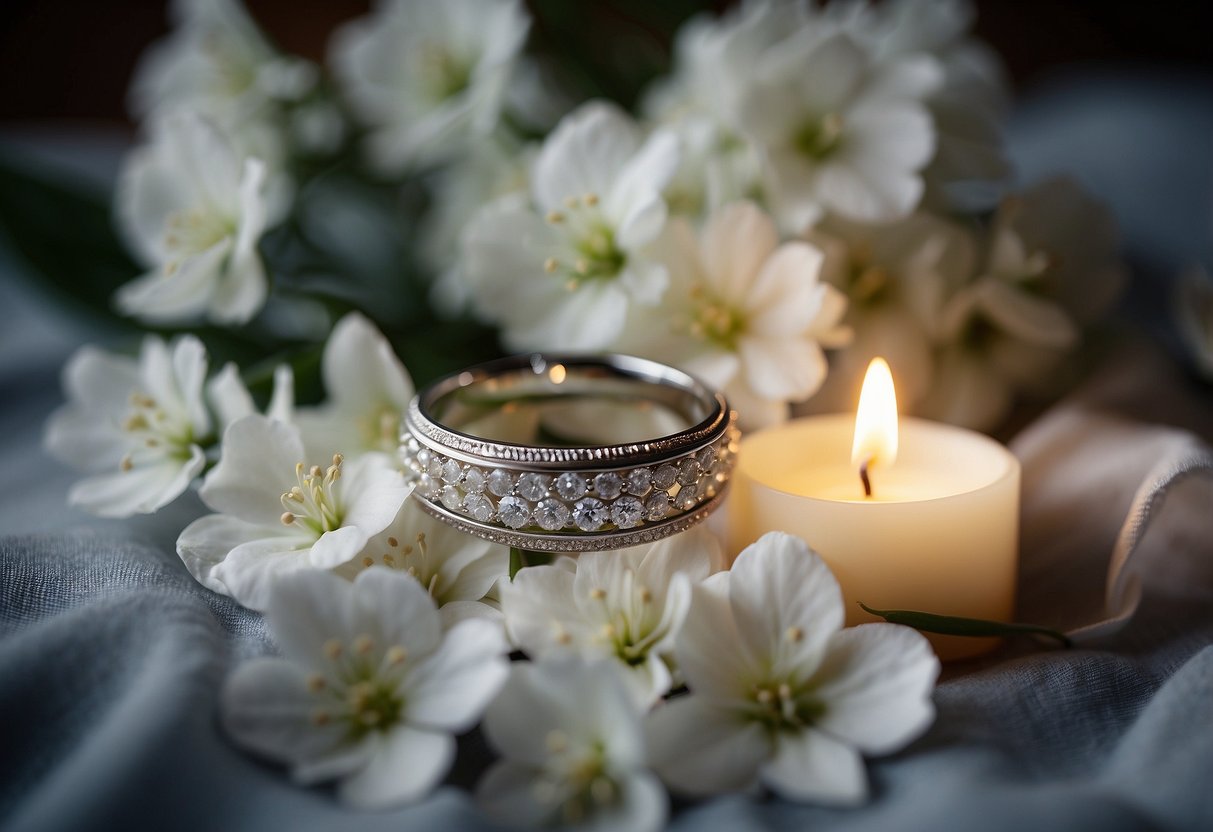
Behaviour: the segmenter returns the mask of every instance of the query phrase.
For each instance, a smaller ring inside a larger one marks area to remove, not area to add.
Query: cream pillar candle
[[[876,620],[858,607],[860,600],[872,608],[913,610],[1010,622],[1016,585],[1020,467],[1008,449],[979,433],[917,419],[902,419],[898,428],[894,405],[892,442],[856,434],[856,417],[848,415],[809,417],[755,433],[743,439],[730,497],[730,546],[733,556],[768,530],[782,530],[802,537],[828,562],[843,588],[849,625]],[[995,640],[929,636],[942,658],[959,658],[987,651]],[[868,461],[871,496],[865,495],[859,467]]]

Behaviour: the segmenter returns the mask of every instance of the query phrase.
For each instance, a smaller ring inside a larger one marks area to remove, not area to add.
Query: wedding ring
[[[530,550],[569,552],[612,549],[647,543],[682,531],[704,520],[721,502],[734,464],[739,435],[725,397],[684,372],[649,360],[623,355],[594,356],[527,354],[486,363],[443,378],[414,396],[404,418],[400,454],[423,509],[463,531],[502,544]]]

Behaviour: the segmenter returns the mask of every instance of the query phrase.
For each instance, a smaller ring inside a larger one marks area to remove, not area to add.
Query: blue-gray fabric
[[[800,807],[770,797],[732,796],[674,806],[675,829],[1048,830],[1213,829],[1213,484],[1208,463],[1213,433],[1213,394],[1145,341],[1127,339],[1080,390],[1033,421],[1012,442],[1025,473],[1020,611],[1023,618],[1072,630],[1113,618],[1122,582],[1140,587],[1140,602],[1128,620],[1087,628],[1077,649],[1063,651],[1018,644],[977,662],[948,666],[935,695],[939,716],[929,732],[898,755],[870,762],[873,798],[863,809]],[[41,423],[59,400],[57,371],[69,350],[93,335],[4,276],[0,290],[6,321],[0,332],[0,578],[0,827],[15,830],[140,829],[491,829],[467,794],[492,757],[475,732],[460,739],[459,761],[444,787],[419,805],[379,814],[344,810],[326,790],[295,788],[280,769],[250,759],[227,743],[216,726],[217,690],[239,660],[272,650],[262,618],[194,584],[173,553],[175,534],[202,508],[191,495],[155,517],[100,522],[63,507],[70,474],[45,458],[39,447]],[[1027,103],[1014,123],[1011,148],[1026,179],[1068,170],[1114,204],[1135,260],[1143,266],[1147,307],[1163,310],[1165,278],[1184,263],[1213,257],[1213,86],[1204,79],[1128,77],[1062,81]]]

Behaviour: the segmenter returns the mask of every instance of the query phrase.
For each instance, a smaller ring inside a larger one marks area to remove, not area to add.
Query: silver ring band
[[[726,399],[686,373],[650,360],[621,355],[594,356],[527,354],[486,363],[439,380],[415,396],[405,414],[400,453],[424,510],[466,532],[502,544],[531,550],[568,552],[613,549],[650,542],[684,530],[704,520],[720,503],[732,472],[739,435]],[[520,401],[562,402],[580,397],[617,399],[675,414],[690,427],[661,435],[608,444],[527,444],[496,439],[463,427],[486,408],[508,411]]]

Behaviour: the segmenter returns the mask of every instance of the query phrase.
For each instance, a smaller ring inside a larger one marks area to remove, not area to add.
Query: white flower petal
[[[68,494],[68,503],[101,517],[127,517],[137,513],[152,514],[182,494],[205,465],[205,454],[198,446],[192,445],[189,450],[190,456],[184,462],[168,458],[153,464],[136,466],[131,469],[86,478],[73,485]]]
[[[842,630],[832,637],[817,676],[814,693],[825,706],[825,713],[814,722],[818,728],[869,754],[886,754],[897,750],[925,730],[934,718],[931,691],[939,672],[939,662],[926,639],[909,628],[877,623]]]
[[[257,658],[240,664],[224,684],[220,700],[222,724],[225,730],[238,745],[276,761],[296,766],[327,758],[344,748],[346,740],[345,727],[335,721],[325,725],[316,725],[312,720],[313,715],[324,703],[308,690],[306,671],[298,666],[278,658]],[[358,768],[359,758],[355,757],[346,759],[347,770]],[[339,776],[345,771],[328,771],[329,776]]]
[[[798,735],[782,734],[777,741],[777,749],[773,760],[762,768],[761,781],[782,797],[790,800],[852,806],[861,804],[867,796],[867,778],[861,757],[856,750],[820,731],[807,729]]]
[[[361,413],[372,411],[381,402],[403,412],[415,392],[411,378],[387,340],[369,320],[356,311],[341,318],[330,335],[322,356],[322,373],[325,389],[331,398],[347,411]]]
[[[386,645],[400,645],[415,660],[420,660],[439,647],[442,636],[441,622],[433,601],[423,587],[414,579],[405,573],[376,566],[361,573],[354,582],[355,591],[351,627],[363,632],[378,633]]]
[[[512,581],[501,584],[501,603],[508,635],[514,644],[533,658],[540,656],[559,644],[559,636],[569,628],[567,622],[575,622],[581,617],[573,595],[574,572],[554,566],[536,566],[520,569]]]
[[[406,687],[409,723],[429,728],[459,732],[467,730],[476,722],[507,676],[508,664],[505,657],[508,650],[501,628],[487,621],[467,620],[455,626],[447,632],[439,649],[412,669]]]
[[[763,266],[778,244],[778,232],[772,220],[752,202],[744,201],[731,204],[714,213],[701,234],[702,258],[713,292],[725,302],[743,307],[748,304],[749,291]]]
[[[223,561],[234,548],[265,533],[263,528],[227,515],[207,515],[192,522],[180,534],[176,543],[176,550],[190,574],[200,583],[217,592],[229,594],[228,588],[212,576],[215,565]]]
[[[227,588],[231,596],[243,605],[255,610],[264,610],[269,602],[274,585],[284,577],[294,572],[312,568],[308,553],[308,543],[295,536],[269,536],[273,532],[262,530],[263,537],[244,542],[232,549],[224,559],[211,568],[211,577]]]
[[[665,188],[676,170],[679,159],[678,138],[671,132],[660,128],[650,136],[636,154],[629,159],[616,174],[611,191],[605,197],[604,212],[623,228],[629,224],[624,221],[625,216],[634,213],[636,205],[650,201]],[[624,247],[632,247],[631,243],[623,243]],[[641,242],[653,239],[654,234]],[[624,236],[621,230],[620,236],[621,242]]]
[[[730,572],[716,574],[693,586],[691,606],[675,645],[678,667],[695,695],[709,701],[728,704],[743,700],[749,693],[746,680],[755,677],[760,668],[747,651],[736,626],[729,600]]]
[[[738,632],[747,653],[757,657],[769,657],[776,675],[790,672],[805,673],[814,670],[830,637],[842,627],[844,616],[840,587],[825,562],[800,539],[780,532],[766,534],[739,554],[730,571],[729,598]]]
[[[422,730],[407,726],[398,726],[386,735],[376,735],[378,739],[364,768],[341,782],[337,794],[346,804],[365,809],[378,809],[413,802],[427,795],[445,776],[455,756],[455,741],[451,736]]]
[[[233,362],[229,362],[207,383],[206,390],[208,399],[217,417],[221,431],[238,419],[257,412],[252,397],[240,376],[239,367]]]
[[[297,428],[257,415],[250,415],[233,422],[224,432],[221,457],[217,465],[208,474],[200,491],[201,498],[213,510],[256,523],[274,523],[283,512],[280,496],[295,484],[295,465],[304,461],[302,443]]]
[[[745,302],[750,312],[749,329],[760,336],[798,335],[810,330],[821,311],[821,301],[824,296],[824,287],[817,282],[825,256],[821,251],[807,243],[797,241],[782,244],[766,259],[749,289]]]
[[[802,400],[812,395],[822,384],[828,371],[826,357],[816,342],[806,337],[792,338],[765,337],[750,335],[739,340],[738,348],[741,358],[744,378],[751,390],[761,397],[777,401]]]
[[[758,723],[737,712],[712,706],[695,694],[675,699],[657,708],[645,721],[652,764],[665,783],[678,792],[698,796],[745,789],[755,781],[762,766],[774,753],[765,729]]]
[[[368,538],[366,531],[358,526],[347,525],[323,534],[312,544],[307,554],[308,565],[322,569],[332,569],[347,563],[362,552],[366,545]]]
[[[595,100],[586,104],[564,118],[546,140],[535,163],[532,181],[534,199],[542,211],[560,210],[567,197],[579,198],[591,193],[606,197],[610,187],[640,146],[639,130],[630,117],[615,105]]]

